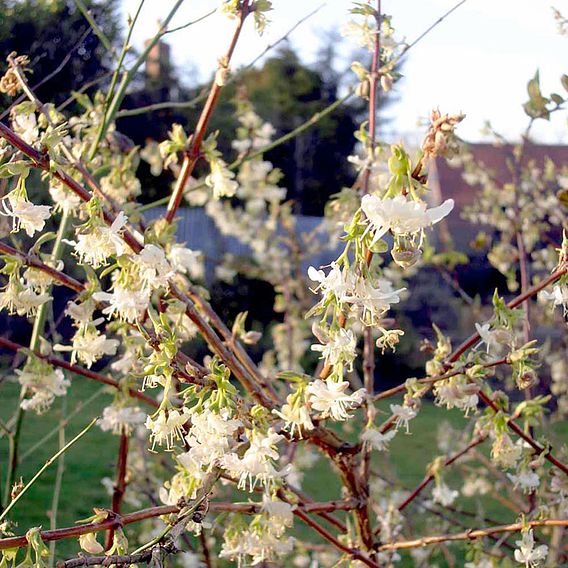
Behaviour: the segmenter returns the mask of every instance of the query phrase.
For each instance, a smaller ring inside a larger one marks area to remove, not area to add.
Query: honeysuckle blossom
[[[33,237],[35,233],[43,230],[46,221],[50,216],[51,207],[44,205],[35,205],[19,194],[17,189],[3,198],[0,202],[0,214],[12,218],[12,232],[16,232],[23,228],[29,237]]]
[[[149,301],[149,291],[145,289],[137,290],[132,290],[116,284],[112,289],[112,293],[102,292],[97,292],[93,294],[93,298],[97,301],[109,302],[109,306],[103,309],[103,313],[111,316],[115,314],[121,319],[129,323],[134,323],[142,314],[147,309]]]
[[[171,267],[166,258],[165,252],[159,247],[152,244],[147,244],[133,259],[137,267],[143,286],[150,289],[156,289],[160,287],[168,287],[168,280],[173,274]]]
[[[519,488],[525,493],[529,493],[535,490],[539,487],[540,483],[540,478],[538,474],[533,471],[525,470],[516,475],[512,474],[507,474],[508,478],[513,482],[515,488]]]
[[[70,383],[61,369],[55,369],[50,365],[44,362],[37,360],[33,360],[22,370],[16,370],[19,382],[21,386],[26,388],[31,397],[26,398],[21,401],[21,407],[25,410],[32,410],[40,414],[49,408],[56,397],[65,396]]]
[[[313,291],[318,292],[325,297],[332,294],[338,302],[342,302],[355,285],[355,275],[351,270],[342,269],[333,261],[330,269],[327,274],[321,269],[315,269],[312,265],[308,269],[308,276],[312,281],[320,283]]]
[[[4,287],[0,293],[0,309],[7,309],[9,314],[16,314],[22,316],[28,316],[35,315],[39,307],[52,299],[48,293],[39,293],[30,287],[26,287],[13,278],[10,278],[8,284]]]
[[[366,428],[361,436],[361,439],[368,448],[378,451],[384,451],[388,449],[388,444],[396,435],[396,431],[392,430],[382,433],[376,428]]]
[[[465,412],[466,416],[472,410],[476,410],[479,400],[478,393],[480,389],[478,385],[467,380],[467,378],[462,376],[457,376],[444,381],[439,381],[435,386],[434,391],[437,398],[435,403],[446,406],[449,409],[456,407]]]
[[[202,413],[191,413],[191,428],[186,438],[187,444],[191,447],[188,451],[177,456],[177,460],[192,476],[200,475],[202,469],[209,470],[216,462],[232,449],[236,442],[236,432],[244,426],[240,420],[231,418],[226,410],[219,413],[207,410]]]
[[[443,482],[439,482],[434,488],[432,492],[433,501],[440,504],[445,507],[452,505],[460,493],[456,490],[453,490],[449,487]]]
[[[495,439],[492,446],[491,455],[496,464],[506,469],[515,467],[522,454],[522,447],[514,443],[507,433],[503,433],[498,436]]]
[[[492,330],[490,322],[482,325],[476,323],[475,326],[476,330],[480,337],[480,342],[486,346],[487,353],[491,355],[496,355],[500,353],[502,349],[502,341],[507,338],[507,333],[500,330]]]
[[[366,195],[362,198],[361,207],[369,223],[369,227],[375,230],[373,242],[377,241],[389,231],[396,235],[411,234],[416,233],[438,222],[445,217],[452,211],[454,204],[453,200],[449,199],[439,206],[427,210],[426,202],[411,200],[400,194],[393,198],[386,198],[382,199],[375,195]]]
[[[522,539],[515,542],[517,548],[514,552],[514,557],[517,562],[525,565],[526,568],[535,568],[541,565],[541,561],[546,559],[548,552],[548,546],[544,545],[535,546],[533,530],[529,529],[522,533]]]
[[[120,342],[116,339],[107,339],[106,334],[101,334],[92,326],[85,330],[80,330],[74,335],[72,345],[68,346],[57,344],[53,347],[55,351],[71,351],[73,364],[76,360],[81,361],[88,369],[99,359],[105,355],[109,356],[115,354]]]
[[[190,414],[188,410],[183,408],[181,412],[177,409],[171,410],[160,410],[157,415],[147,417],[145,424],[147,429],[151,431],[152,451],[156,445],[161,446],[165,444],[167,450],[171,450],[175,442],[183,437],[183,432],[182,428],[189,418]]]
[[[330,333],[328,342],[323,345],[315,344],[311,346],[311,350],[322,353],[321,357],[328,364],[333,366],[339,363],[344,363],[350,367],[356,356],[356,352],[357,340],[352,330],[347,330],[341,327],[337,331]]]
[[[96,533],[90,532],[79,536],[79,544],[82,550],[91,554],[99,554],[104,552],[104,547],[97,541],[96,537]]]
[[[377,322],[385,312],[389,310],[392,304],[396,304],[400,302],[400,295],[406,288],[402,288],[395,290],[391,282],[384,278],[380,278],[373,282],[365,279],[359,279],[351,295],[345,298],[346,302],[356,305],[361,309],[362,313],[363,322],[371,325]]]
[[[275,499],[264,493],[263,495],[261,511],[267,514],[269,518],[270,528],[272,532],[278,536],[283,535],[286,529],[293,526],[294,515],[293,512],[295,507],[294,507],[288,503]]]
[[[546,301],[549,301],[553,303],[553,306],[563,306],[564,314],[565,316],[568,315],[568,284],[566,283],[554,285],[551,292],[544,290],[541,293],[542,298]]]
[[[231,197],[235,195],[239,184],[234,180],[235,176],[234,172],[230,171],[223,160],[218,159],[211,162],[211,173],[206,178],[205,182],[211,189],[212,187],[215,199],[219,199],[222,197]]]
[[[144,423],[146,416],[138,407],[128,406],[119,406],[114,404],[104,408],[102,417],[98,420],[98,424],[103,431],[111,431],[114,435],[119,435],[123,434],[130,435],[134,426]]]
[[[251,432],[250,445],[241,457],[234,452],[225,454],[220,461],[220,465],[233,477],[239,479],[238,485],[239,489],[253,491],[257,483],[269,488],[278,479],[284,477],[287,473],[287,467],[279,472],[272,464],[280,458],[276,445],[285,438],[278,434],[271,428],[265,434],[253,431]]]
[[[122,212],[120,212],[110,227],[103,225],[97,226],[86,232],[77,235],[77,241],[66,241],[75,248],[75,253],[81,262],[91,265],[94,269],[106,264],[108,258],[112,256],[119,256],[127,252],[128,248],[121,237],[121,233],[128,221],[126,215]]]
[[[365,389],[360,389],[351,394],[345,394],[349,386],[349,381],[335,381],[332,377],[328,377],[325,381],[318,379],[308,385],[307,390],[309,394],[309,401],[313,409],[322,413],[323,418],[330,417],[335,420],[340,421],[347,420],[350,416],[349,411],[361,405],[365,397]]]
[[[299,435],[297,436],[302,439],[302,433],[305,431],[313,430],[314,426],[308,410],[304,404],[303,400],[298,400],[296,395],[293,393],[287,396],[287,403],[283,405],[281,409],[273,409],[271,412],[286,422],[283,429],[290,432],[291,436]]]
[[[256,527],[249,529],[242,529],[230,532],[226,530],[222,547],[219,556],[221,558],[227,558],[237,562],[241,567],[246,556],[251,556],[251,566],[260,565],[275,559],[281,558],[293,550],[294,540],[291,536],[286,539],[279,537],[270,530],[269,527]]]
[[[78,209],[82,202],[80,197],[65,187],[59,180],[55,179],[50,181],[49,190],[50,195],[55,205],[55,211],[70,212]]]
[[[193,280],[198,280],[203,278],[205,273],[203,263],[203,256],[201,252],[190,249],[182,245],[176,245],[172,246],[168,256],[172,266],[177,271],[187,275]]]
[[[417,412],[414,408],[405,405],[401,405],[391,404],[390,407],[391,412],[395,418],[395,427],[397,430],[402,426],[404,426],[408,435],[409,432],[409,422],[417,416]]]
[[[15,132],[19,134],[26,143],[32,145],[39,139],[39,131],[36,114],[34,113],[14,113],[12,120],[12,125]]]

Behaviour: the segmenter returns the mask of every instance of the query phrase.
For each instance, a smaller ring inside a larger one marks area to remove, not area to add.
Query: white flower
[[[19,134],[24,141],[32,146],[36,142],[39,136],[39,130],[37,124],[37,119],[35,113],[30,113],[28,114],[15,114],[12,120],[12,123],[14,131]]]
[[[211,162],[211,173],[207,176],[205,181],[207,185],[213,189],[214,198],[219,199],[222,197],[231,197],[235,195],[239,184],[234,180],[235,174],[228,169],[224,161],[219,159]]]
[[[481,388],[478,385],[469,383],[465,377],[461,376],[457,376],[444,381],[441,381],[435,384],[436,404],[444,405],[449,409],[456,407],[468,414],[470,410],[476,410],[479,399],[477,394]]]
[[[287,528],[292,527],[294,515],[293,514],[294,506],[279,500],[273,499],[264,492],[261,511],[267,514],[269,518],[271,532],[272,532],[278,536],[282,536]]]
[[[133,259],[138,268],[139,273],[143,286],[153,290],[162,287],[167,288],[168,284],[168,280],[173,274],[171,267],[166,259],[165,252],[159,247],[152,244],[147,244]]]
[[[95,362],[105,355],[114,355],[119,345],[119,340],[113,339],[107,339],[106,334],[101,334],[91,326],[91,329],[79,330],[74,336],[72,346],[66,346],[58,344],[54,345],[54,350],[59,351],[72,351],[72,363],[77,359],[82,362],[88,369]]]
[[[10,192],[6,197],[1,200],[1,205],[0,214],[5,216],[12,217],[13,228],[11,232],[18,232],[22,227],[30,238],[37,232],[42,231],[45,225],[45,221],[50,217],[50,206],[40,205],[36,205],[14,192]],[[8,201],[9,205],[5,202]]]
[[[0,293],[0,310],[6,308],[10,314],[17,314],[21,316],[27,315],[28,316],[36,314],[39,307],[51,299],[50,295],[46,293],[37,293],[30,287],[25,287],[14,279],[10,279],[7,285]]]
[[[142,314],[147,309],[149,302],[149,291],[145,289],[139,290],[131,290],[115,284],[112,293],[100,292],[93,293],[93,298],[97,301],[107,301],[110,305],[103,310],[104,314],[112,315],[116,313],[121,319],[129,323],[134,323]]]
[[[433,490],[432,493],[433,501],[440,504],[445,507],[452,505],[459,494],[459,492],[450,488],[444,482],[440,482]]]
[[[59,210],[63,212],[71,211],[75,211],[78,209],[82,202],[81,198],[64,186],[63,183],[56,179],[51,179],[49,187],[49,193],[55,204],[55,210]]]
[[[104,408],[102,417],[98,420],[98,424],[103,431],[112,431],[113,434],[118,435],[124,434],[131,435],[133,425],[143,424],[146,415],[137,407],[127,406],[121,407],[116,405],[112,405]]]
[[[104,552],[104,547],[97,541],[95,533],[91,532],[79,536],[79,542],[81,549],[91,554],[99,554]]]
[[[517,550],[514,551],[514,559],[521,564],[525,564],[525,568],[533,568],[539,566],[541,561],[545,559],[548,553],[548,547],[545,545],[541,545],[535,548],[533,530],[529,529],[528,531],[523,532],[522,539],[516,542]]]
[[[306,430],[313,430],[314,428],[308,409],[300,402],[294,400],[295,396],[294,393],[287,396],[287,403],[282,406],[281,410],[273,409],[272,413],[284,420],[286,424],[284,425],[283,429],[290,432],[291,436],[295,436],[295,431],[297,430],[298,436],[302,439],[302,432]]]
[[[323,418],[330,417],[335,420],[340,421],[347,420],[350,416],[349,411],[361,405],[365,397],[365,390],[361,389],[349,395],[345,392],[349,386],[349,382],[345,381],[338,382],[329,377],[324,381],[317,379],[308,385],[307,390],[310,395],[309,401],[313,409],[321,412]]]
[[[391,305],[400,302],[400,295],[406,288],[395,290],[392,284],[389,280],[382,278],[377,279],[375,283],[360,277],[351,295],[346,297],[345,301],[360,307],[362,311],[363,320],[367,325],[371,325],[379,320],[384,313],[389,310]]]
[[[477,332],[480,337],[480,342],[486,345],[487,353],[490,354],[496,354],[500,352],[501,346],[498,340],[498,334],[495,330],[491,330],[491,326],[488,322],[482,325],[475,323],[475,327]]]
[[[563,306],[564,311],[564,315],[568,315],[568,284],[564,283],[565,284],[556,284],[553,288],[551,293],[545,290],[541,292],[541,297],[547,301],[552,301],[554,306]]]
[[[247,489],[252,492],[258,482],[266,487],[273,485],[276,479],[284,477],[287,473],[287,469],[277,471],[272,463],[280,458],[276,445],[283,437],[270,428],[265,435],[254,431],[251,432],[250,445],[241,458],[235,453],[228,453],[221,458],[220,464],[230,475],[239,479],[238,488],[243,490]]]
[[[185,274],[188,274],[191,279],[196,280],[204,278],[204,274],[205,274],[203,262],[202,253],[188,248],[182,245],[177,244],[172,246],[169,255],[169,259],[172,265],[175,270]]]
[[[55,369],[50,365],[43,362],[35,361],[27,366],[22,370],[15,370],[19,377],[19,383],[33,396],[22,400],[21,405],[22,409],[27,410],[32,410],[40,414],[50,407],[55,397],[65,396],[71,380],[65,378],[63,371],[60,369]]]
[[[364,47],[372,52],[374,48],[375,39],[377,31],[375,27],[370,26],[367,20],[361,22],[357,22],[353,20],[350,20],[342,25],[340,32],[343,37],[352,38],[359,47]]]
[[[148,416],[145,423],[146,427],[151,431],[152,451],[156,444],[162,446],[165,442],[167,451],[172,449],[175,441],[183,437],[183,432],[182,428],[189,418],[189,411],[183,407],[181,414],[178,409],[170,410],[160,410],[156,418]]]
[[[377,428],[367,428],[360,437],[366,446],[377,451],[384,451],[388,449],[388,443],[396,436],[396,430],[391,430],[385,433],[381,433]]]
[[[404,425],[406,429],[406,433],[409,433],[409,421],[413,419],[417,416],[417,411],[409,406],[403,405],[395,405],[391,404],[390,407],[391,412],[395,418],[395,426],[398,431],[401,425]]]
[[[515,445],[510,437],[507,433],[503,433],[496,438],[493,443],[491,453],[492,458],[496,464],[506,469],[515,467],[522,454],[522,447]]]
[[[98,226],[87,233],[82,233],[77,236],[77,241],[65,241],[75,248],[75,253],[78,257],[81,263],[86,263],[95,268],[105,264],[108,258],[115,255],[119,256],[125,253],[129,249],[121,237],[121,232],[128,220],[124,213],[120,212],[110,227],[104,226]]]
[[[351,365],[356,356],[356,349],[357,341],[353,331],[340,328],[339,330],[331,333],[328,342],[323,345],[315,344],[311,346],[311,351],[321,352],[322,356],[321,358],[325,360],[326,364],[333,366],[339,363],[343,363]]]
[[[540,478],[537,473],[529,470],[519,473],[518,475],[508,474],[507,475],[514,484],[515,488],[520,487],[524,493],[528,493],[532,492],[538,488],[540,484]]]
[[[342,302],[353,287],[355,282],[355,276],[352,272],[341,268],[333,262],[327,276],[322,269],[317,270],[312,265],[308,269],[308,277],[315,282],[319,282],[319,285],[312,291],[319,292],[325,297],[329,294],[334,296],[338,302]]]
[[[361,207],[367,218],[370,226],[375,232],[373,242],[377,241],[390,230],[394,234],[409,234],[416,233],[438,222],[452,211],[454,204],[452,199],[447,200],[438,207],[427,209],[426,202],[410,200],[401,195],[391,198],[381,199],[375,195],[365,195],[362,200]]]
[[[200,476],[202,469],[209,470],[218,459],[229,453],[235,442],[235,433],[243,427],[242,421],[235,419],[231,419],[227,411],[218,413],[208,410],[198,413],[191,414],[191,428],[185,439],[190,447],[188,451],[177,456],[178,461],[192,476]]]

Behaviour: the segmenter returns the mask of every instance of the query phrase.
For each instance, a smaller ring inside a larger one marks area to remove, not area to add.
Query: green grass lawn
[[[113,476],[118,443],[118,438],[95,427],[65,454],[65,470],[57,517],[57,526],[70,526],[77,520],[91,516],[93,507],[109,507],[110,499],[101,483],[101,478]],[[454,428],[463,429],[467,424],[459,412],[448,412],[426,402],[419,415],[411,424],[412,435],[399,434],[391,444],[389,466],[385,464],[382,455],[374,457],[373,467],[405,487],[412,488],[421,481],[427,466],[438,453],[437,446],[438,427],[444,421],[448,421]],[[18,473],[26,482],[58,448],[58,422],[62,415],[62,402],[57,400],[51,412],[44,416],[26,413],[21,440],[21,456],[25,457]],[[66,440],[70,439],[89,423],[111,399],[111,393],[97,385],[79,377],[74,379],[65,406],[65,415],[70,419],[65,429]],[[49,527],[52,494],[57,466],[52,465],[17,505],[11,518],[18,523],[16,534],[23,533],[32,526]],[[320,458],[305,475],[302,488],[317,501],[341,497],[340,484],[328,461]],[[0,385],[0,417],[6,421],[17,404],[19,389],[17,384],[6,381]],[[504,522],[514,521],[513,513],[504,511],[492,502],[487,502],[485,510],[486,515]],[[77,542],[62,542],[57,545],[57,558],[69,556],[77,552]],[[7,440],[3,436],[0,440],[0,465],[4,481],[8,450]],[[555,425],[555,434],[562,440],[568,440],[568,426],[565,422]],[[455,469],[448,472],[448,482],[457,481]],[[388,414],[388,402],[379,407],[385,418]],[[448,565],[442,557],[436,557],[439,567]],[[400,566],[413,566],[412,562],[406,558]],[[428,488],[423,495],[427,499],[431,493]],[[296,526],[296,530],[306,531],[305,527]],[[243,495],[239,498],[244,501],[248,496]],[[419,530],[428,529],[417,524]]]

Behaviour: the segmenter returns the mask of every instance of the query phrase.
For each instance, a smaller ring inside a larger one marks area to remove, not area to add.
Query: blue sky
[[[399,102],[391,109],[398,135],[414,139],[419,135],[418,121],[428,115],[431,108],[438,107],[444,112],[464,111],[466,118],[460,128],[461,135],[470,141],[483,140],[482,128],[486,120],[490,120],[495,129],[511,139],[517,137],[527,123],[520,105],[526,100],[526,83],[539,67],[544,94],[553,90],[563,93],[559,80],[561,73],[568,73],[568,37],[559,35],[552,14],[552,5],[568,16],[568,0],[467,0],[465,4],[443,22],[409,53],[404,68],[405,77],[398,85]],[[313,62],[324,33],[340,26],[348,17],[349,1],[339,0],[273,0],[272,22],[263,36],[259,38],[249,23],[237,47],[234,59],[235,64],[247,63],[294,25],[296,21],[323,2],[325,6],[291,36],[291,42],[307,63]],[[221,15],[216,14],[201,22],[168,37],[177,69],[188,78],[207,78],[215,68],[217,57],[225,51],[233,24]],[[411,41],[454,4],[457,0],[383,0],[383,12],[393,15],[393,24],[399,36]],[[146,0],[133,40],[135,46],[140,47],[144,39],[153,35],[159,18],[164,18],[174,0]],[[568,132],[565,113],[560,113],[552,122],[538,125],[533,132],[539,140],[548,143],[568,142]],[[196,18],[218,5],[220,0],[187,0],[175,16],[171,26],[180,25]],[[134,12],[139,0],[123,0],[124,14]],[[353,47],[346,40],[339,51],[347,57]]]

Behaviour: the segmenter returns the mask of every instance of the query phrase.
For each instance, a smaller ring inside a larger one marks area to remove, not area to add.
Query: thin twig
[[[93,419],[83,430],[50,458],[46,462],[36,473],[11,502],[7,506],[0,515],[0,523],[27,492],[45,471],[62,455],[85,435],[96,422],[98,419]]]
[[[519,532],[528,527],[564,527],[568,526],[568,520],[564,519],[549,519],[547,520],[541,520],[529,521],[525,523],[516,523],[481,529],[470,529],[461,533],[432,536],[428,536],[417,539],[386,544],[379,546],[379,551],[416,548],[449,541],[474,540],[497,534],[515,532]]]

